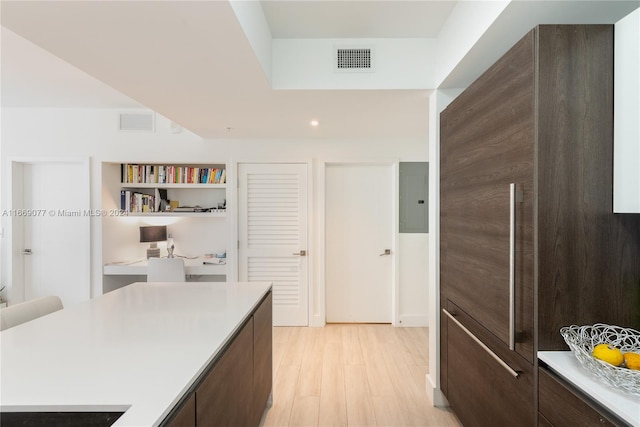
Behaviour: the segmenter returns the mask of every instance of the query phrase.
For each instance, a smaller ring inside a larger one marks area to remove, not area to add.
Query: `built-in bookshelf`
[[[138,273],[135,266],[146,259],[146,251],[149,244],[140,242],[139,227],[150,225],[166,225],[175,246],[175,256],[184,257],[189,269],[187,280],[192,281],[226,281],[228,265],[204,265],[202,261],[206,255],[224,253],[231,247],[231,232],[226,202],[228,194],[227,182],[228,172],[226,163],[201,163],[187,164],[170,163],[102,162],[102,215],[100,219],[102,227],[102,263],[107,267],[103,273],[103,292],[108,292],[133,282],[146,280],[144,273]],[[167,255],[167,242],[157,242],[163,257]],[[112,272],[114,264],[120,269],[116,273]]]
[[[119,209],[129,215],[157,216],[226,216],[226,168],[224,164],[206,165],[143,164],[135,164],[123,163],[120,167],[120,190]]]
[[[190,165],[165,165],[143,164],[121,164],[121,183],[126,184],[171,184],[178,185],[191,184],[195,185],[210,184],[226,184],[226,168],[220,165],[212,166]]]

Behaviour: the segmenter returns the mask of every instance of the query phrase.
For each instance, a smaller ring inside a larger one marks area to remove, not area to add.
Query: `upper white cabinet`
[[[638,9],[615,24],[615,57],[614,128],[614,213],[640,213],[640,9]]]

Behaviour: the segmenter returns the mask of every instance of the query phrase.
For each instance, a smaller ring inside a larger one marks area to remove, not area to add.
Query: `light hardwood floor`
[[[264,426],[364,426],[460,426],[455,416],[449,411],[432,407],[427,399],[425,389],[425,375],[428,369],[428,340],[426,328],[395,328],[389,325],[330,324],[322,328],[288,327],[276,327],[273,331],[273,363],[274,369],[273,402],[264,419]]]

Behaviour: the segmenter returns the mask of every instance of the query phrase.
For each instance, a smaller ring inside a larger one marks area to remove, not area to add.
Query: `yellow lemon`
[[[628,352],[623,355],[626,367],[633,370],[640,370],[640,354],[631,352]]]
[[[615,366],[619,366],[623,363],[624,359],[622,352],[617,348],[609,344],[597,344],[594,348],[592,353],[593,357],[611,364]]]

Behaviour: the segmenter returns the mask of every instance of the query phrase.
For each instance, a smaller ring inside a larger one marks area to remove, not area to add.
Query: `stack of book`
[[[137,213],[156,212],[158,208],[155,195],[141,193],[128,190],[121,190],[121,205],[120,209],[123,211],[133,213]]]
[[[226,169],[222,168],[187,166],[159,165],[121,164],[121,174],[122,182],[128,184],[144,183],[159,184],[167,184],[171,183],[184,184],[222,184],[226,183]]]

